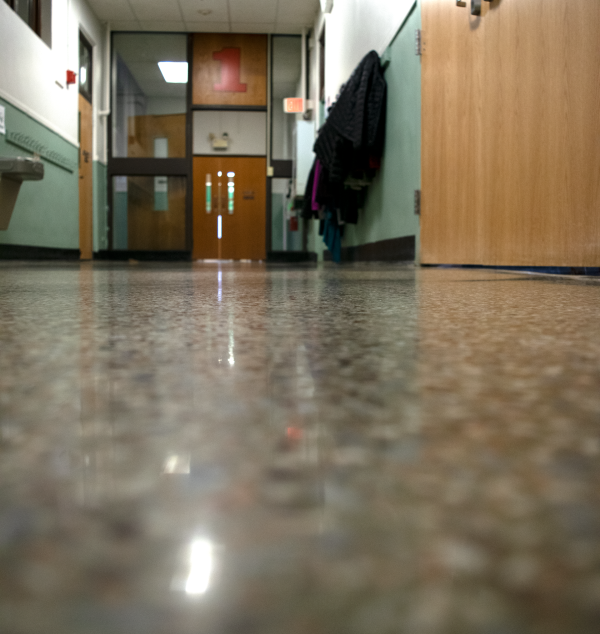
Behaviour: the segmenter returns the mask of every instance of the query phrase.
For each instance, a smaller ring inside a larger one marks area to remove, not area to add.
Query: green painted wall
[[[70,172],[42,158],[45,170],[44,180],[36,182],[23,182],[8,230],[0,232],[0,244],[79,249],[78,190],[78,148],[4,100],[0,98],[0,104],[6,108],[6,133],[17,132],[25,134],[51,151],[56,152],[66,158],[74,167],[74,171]],[[32,156],[32,152],[28,151],[9,142],[6,135],[0,135],[0,156]]]
[[[360,214],[358,225],[347,225],[342,243],[343,247],[362,245],[388,239],[415,235],[418,249],[419,239],[419,218],[414,213],[414,191],[420,188],[421,152],[421,61],[414,51],[415,31],[421,28],[421,18],[420,3],[417,3],[386,52],[391,60],[385,74],[388,87],[386,142],[381,169],[368,190],[365,208]],[[321,260],[324,245],[318,234],[318,223],[313,221],[312,246]]]
[[[419,228],[419,219],[414,213],[414,190],[420,189],[421,139],[421,66],[420,57],[414,54],[415,30],[421,28],[420,6],[416,5],[387,51],[391,59],[385,73],[388,88],[386,141],[381,170],[368,190],[366,204],[357,225],[347,225],[342,246],[356,246],[393,238],[414,235],[418,238]]]
[[[113,187],[113,249],[118,250],[128,250],[128,192],[116,191],[116,187]]]
[[[94,217],[94,244],[93,248],[95,252],[99,250],[104,250],[108,248],[108,218],[107,195],[107,169],[105,165],[95,160],[93,166],[93,201],[94,205],[93,209]]]

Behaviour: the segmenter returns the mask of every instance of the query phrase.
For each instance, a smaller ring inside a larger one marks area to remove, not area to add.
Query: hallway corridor
[[[392,264],[279,267],[246,263],[0,263],[0,634],[597,634],[600,621],[600,285],[596,280],[557,278],[482,270],[426,268]]]

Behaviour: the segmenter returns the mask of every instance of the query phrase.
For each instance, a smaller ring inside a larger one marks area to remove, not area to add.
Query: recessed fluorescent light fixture
[[[162,61],[157,63],[164,78],[167,83],[188,83],[188,62],[182,62]]]

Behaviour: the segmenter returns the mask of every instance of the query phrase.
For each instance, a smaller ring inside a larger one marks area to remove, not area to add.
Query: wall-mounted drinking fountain
[[[28,180],[39,180],[43,179],[44,173],[44,166],[40,161],[29,158],[19,157],[0,157],[0,230],[7,230],[9,225],[20,188],[23,181]]]

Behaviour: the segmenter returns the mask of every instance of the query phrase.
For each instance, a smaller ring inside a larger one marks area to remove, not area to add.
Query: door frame
[[[81,59],[81,50],[83,45],[89,52],[89,90],[82,90],[80,82],[81,63],[79,63],[78,78],[78,130],[79,152],[79,186],[78,190],[79,202],[79,240],[80,260],[93,260],[94,244],[94,198],[93,194],[94,182],[94,171],[93,167],[94,157],[94,132],[95,124],[94,117],[93,94],[94,61],[95,43],[79,25],[79,59]],[[90,164],[89,171],[89,182],[82,183],[81,169],[82,151],[81,143],[82,139],[82,129],[87,129],[91,137],[90,141],[89,154],[85,161]],[[82,100],[89,102],[89,113],[86,125],[82,126]],[[82,205],[82,184],[87,190],[84,197],[89,199],[89,205]]]
[[[115,56],[111,55],[110,113],[107,119],[107,201],[108,213],[107,252],[117,254],[128,254],[130,250],[113,249],[114,233],[114,197],[113,176],[182,176],[186,178],[185,229],[185,251],[175,253],[191,257],[192,245],[192,220],[193,216],[192,199],[192,131],[191,114],[192,92],[192,81],[188,80],[186,87],[185,140],[186,154],[185,158],[139,158],[113,157],[113,120],[116,89]],[[184,32],[164,32],[170,35],[186,35],[186,47],[188,64],[191,65],[192,53],[193,33]],[[140,34],[140,30],[111,32],[111,51],[114,51],[114,35]],[[162,251],[157,253],[167,254],[175,252]],[[132,250],[132,254],[141,253]]]

